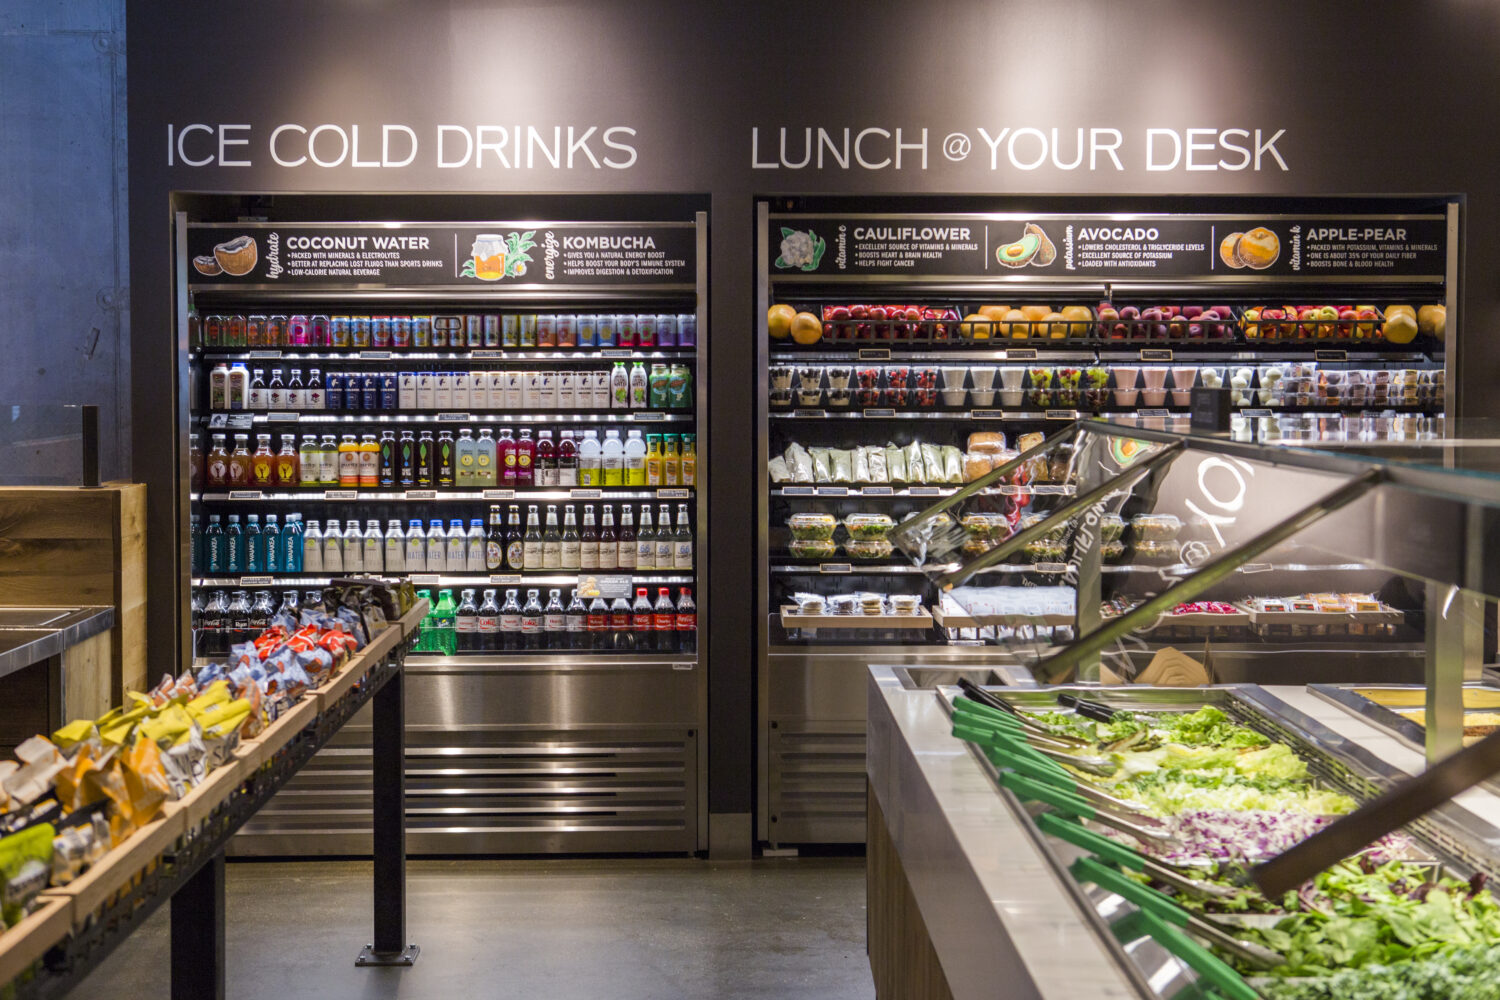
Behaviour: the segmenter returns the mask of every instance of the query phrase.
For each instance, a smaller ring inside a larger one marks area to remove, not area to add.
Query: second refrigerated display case
[[[433,607],[407,668],[407,846],[413,853],[692,852],[706,848],[706,680],[697,642],[707,558],[706,485],[706,215],[684,198],[681,211],[659,218],[621,197],[618,213],[544,220],[506,215],[507,198],[448,199],[439,222],[399,197],[343,203],[335,198],[269,199],[269,221],[234,221],[242,199],[198,200],[177,221],[179,308],[189,367],[192,636],[196,655],[222,656],[276,606],[313,602],[343,577],[396,577],[429,594]],[[242,854],[340,854],[369,852],[369,727],[357,719],[235,839]]]
[[[890,543],[896,526],[1082,417],[1132,417],[1159,429],[1188,414],[1195,386],[1227,390],[1234,434],[1289,438],[1337,435],[1357,440],[1440,434],[1454,407],[1459,205],[1458,199],[1261,200],[1037,199],[865,199],[780,198],[757,205],[761,510],[757,604],[759,628],[757,837],[768,844],[864,840],[864,670],[871,663],[917,666],[940,679],[960,671],[982,680],[1073,634],[1078,570],[1061,538],[1043,535],[983,573],[983,584],[1015,589],[1017,613],[1006,627],[978,627],[943,598],[925,567]],[[1050,449],[949,516],[953,566],[977,556],[1075,497],[1078,486],[1068,449]],[[1100,545],[1104,563],[1142,559],[1170,566],[1173,537],[1136,541],[1124,524]],[[1400,670],[1351,652],[1342,669],[1388,677]]]

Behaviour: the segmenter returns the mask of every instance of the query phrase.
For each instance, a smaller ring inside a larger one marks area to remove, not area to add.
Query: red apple
[[[1195,305],[1188,305],[1181,308],[1180,314],[1187,319],[1193,319],[1201,317],[1201,314],[1205,311],[1203,307]]]

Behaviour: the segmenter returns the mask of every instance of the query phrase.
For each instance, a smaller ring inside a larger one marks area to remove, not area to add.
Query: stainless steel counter
[[[113,627],[115,620],[115,608],[106,606],[85,606],[81,607],[0,607],[0,678],[58,655],[64,650]]]

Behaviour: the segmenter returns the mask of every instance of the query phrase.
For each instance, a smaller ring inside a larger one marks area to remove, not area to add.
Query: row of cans
[[[555,314],[347,315],[263,315],[211,314],[199,320],[195,311],[189,315],[190,339],[194,346],[264,348],[287,347],[414,350],[493,348],[693,348],[697,341],[697,317],[690,313]]]

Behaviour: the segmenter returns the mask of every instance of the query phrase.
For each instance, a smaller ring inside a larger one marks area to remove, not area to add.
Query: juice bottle
[[[645,363],[637,362],[632,366],[629,376],[629,399],[628,406],[637,409],[644,409],[648,407],[649,401],[649,380]]]
[[[611,408],[630,408],[631,380],[628,370],[623,362],[616,362],[610,373],[610,402]]]
[[[228,476],[229,455],[226,445],[226,436],[222,434],[213,434],[211,440],[211,445],[205,460],[205,472],[204,479],[207,489],[216,489],[221,490],[227,488]]]
[[[340,458],[338,446],[335,436],[331,434],[323,435],[318,448],[319,458],[319,484],[325,487],[338,487],[340,483]]]
[[[618,314],[616,318],[616,338],[619,347],[634,347],[637,343],[637,317],[633,314]]]
[[[481,428],[480,437],[474,444],[475,464],[473,485],[492,488],[496,486],[497,476],[496,444],[490,428]]]
[[[557,458],[558,474],[557,485],[561,487],[573,487],[578,485],[578,452],[574,437],[574,432],[570,430],[563,430],[557,449]]]
[[[321,485],[321,453],[317,435],[307,435],[300,440],[298,455],[299,464],[298,485],[303,488],[315,488]]]
[[[229,456],[228,463],[227,484],[231,490],[247,488],[251,474],[251,456],[248,444],[248,435],[235,435],[235,449]]]
[[[554,488],[558,486],[558,472],[556,448],[550,430],[540,430],[538,434],[534,462],[534,484],[541,488]]]
[[[230,368],[227,384],[227,408],[231,410],[244,410],[247,405],[249,393],[250,374],[245,365],[237,363]]]
[[[601,486],[603,482],[602,465],[602,450],[595,431],[591,429],[583,432],[584,437],[578,451],[578,470],[577,477],[578,485],[584,487],[594,487]]]
[[[444,430],[439,432],[436,444],[436,468],[435,485],[442,487],[453,487],[455,483],[455,444],[451,431]]]
[[[663,468],[662,435],[658,434],[647,434],[646,439],[645,470],[645,484],[649,486],[663,486]]]
[[[641,431],[632,429],[627,431],[627,437],[623,451],[624,466],[624,486],[642,486],[647,484],[646,467],[647,446]]]
[[[682,434],[681,476],[683,486],[696,486],[696,434]]]
[[[516,473],[515,486],[520,487],[529,487],[534,485],[535,445],[530,428],[523,428],[520,432],[520,437],[516,442]]]
[[[275,472],[276,488],[283,491],[297,489],[300,485],[300,460],[295,436],[291,434],[283,434],[281,440],[281,449],[276,459]]]
[[[624,451],[617,429],[607,429],[601,450],[603,478],[602,486],[624,486]]]
[[[357,465],[358,487],[366,489],[375,489],[379,487],[380,447],[375,434],[363,434],[358,449]]]
[[[497,442],[497,465],[499,485],[504,488],[514,488],[516,484],[517,465],[516,444],[509,427],[502,427]]]
[[[254,488],[264,490],[271,488],[275,480],[275,457],[271,451],[271,434],[259,434],[257,438],[257,447],[250,460],[250,479]]]
[[[675,434],[663,434],[662,485],[671,487],[681,485],[681,462],[679,448],[679,437]]]
[[[382,489],[392,489],[396,486],[397,444],[394,431],[385,431],[380,435],[379,446],[379,484]]]
[[[197,492],[203,488],[204,474],[204,455],[201,445],[201,441],[198,435],[194,434],[190,438],[190,490]]]
[[[228,385],[230,369],[227,363],[220,361],[210,372],[210,386],[209,409],[214,410],[228,410]]]
[[[470,429],[464,428],[459,430],[459,435],[455,445],[455,460],[454,485],[458,487],[471,487],[478,485],[477,476],[477,444]]]
[[[346,489],[358,488],[360,480],[359,467],[360,463],[359,452],[359,445],[352,434],[344,434],[341,439],[337,449],[338,455],[338,487]]]

